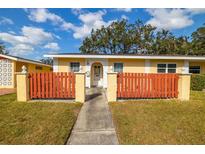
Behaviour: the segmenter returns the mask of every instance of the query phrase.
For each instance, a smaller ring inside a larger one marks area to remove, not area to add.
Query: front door
[[[102,71],[102,65],[98,64],[94,64],[93,69],[93,86],[100,87],[98,86],[102,86],[102,82],[101,84],[102,80],[102,73],[101,75]]]

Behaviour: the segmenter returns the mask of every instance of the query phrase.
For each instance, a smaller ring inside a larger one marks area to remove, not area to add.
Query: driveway
[[[14,93],[16,93],[16,89],[10,88],[6,89],[8,88],[2,88],[4,89],[0,89],[0,96],[3,95]]]
[[[110,111],[108,105],[104,89],[94,88],[92,88],[87,90],[86,101],[83,106],[78,116],[78,118],[75,125],[70,137],[68,140],[67,144],[83,144],[87,145],[91,144],[98,145],[105,145],[118,144],[118,142],[115,129],[113,123]]]

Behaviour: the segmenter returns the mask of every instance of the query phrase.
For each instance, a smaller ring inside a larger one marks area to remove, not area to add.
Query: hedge
[[[205,74],[202,75],[198,74],[193,74],[191,77],[191,90],[202,91],[204,88],[205,90]]]

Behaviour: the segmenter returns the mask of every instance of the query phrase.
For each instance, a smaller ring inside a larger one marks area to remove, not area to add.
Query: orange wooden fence
[[[29,76],[30,95],[30,98],[32,99],[36,99],[59,98],[75,98],[75,74],[73,73],[60,72],[56,73],[52,72],[45,72],[41,73],[30,73]]]
[[[177,74],[156,74],[148,73],[150,74],[144,73],[118,73],[117,78],[117,97],[120,98],[177,98],[178,96],[178,80],[179,78]]]

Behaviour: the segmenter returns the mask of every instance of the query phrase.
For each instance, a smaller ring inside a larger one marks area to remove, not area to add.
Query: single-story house
[[[20,72],[22,71],[22,67],[23,65],[27,68],[27,72],[41,72],[52,71],[52,66],[44,64],[39,61],[36,61],[22,58],[14,56],[8,55],[6,55],[0,54],[0,89],[5,88],[15,88],[16,86],[16,79],[15,72]]]
[[[60,54],[48,54],[43,56],[53,58],[54,62],[53,67],[53,72],[82,72],[86,73],[86,87],[94,86],[107,88],[107,73],[112,72],[119,72],[142,73],[182,73],[186,74],[188,73],[205,74],[205,56],[167,56],[157,55],[159,56],[151,55],[120,55],[98,54],[92,54],[70,53],[64,53]]]

